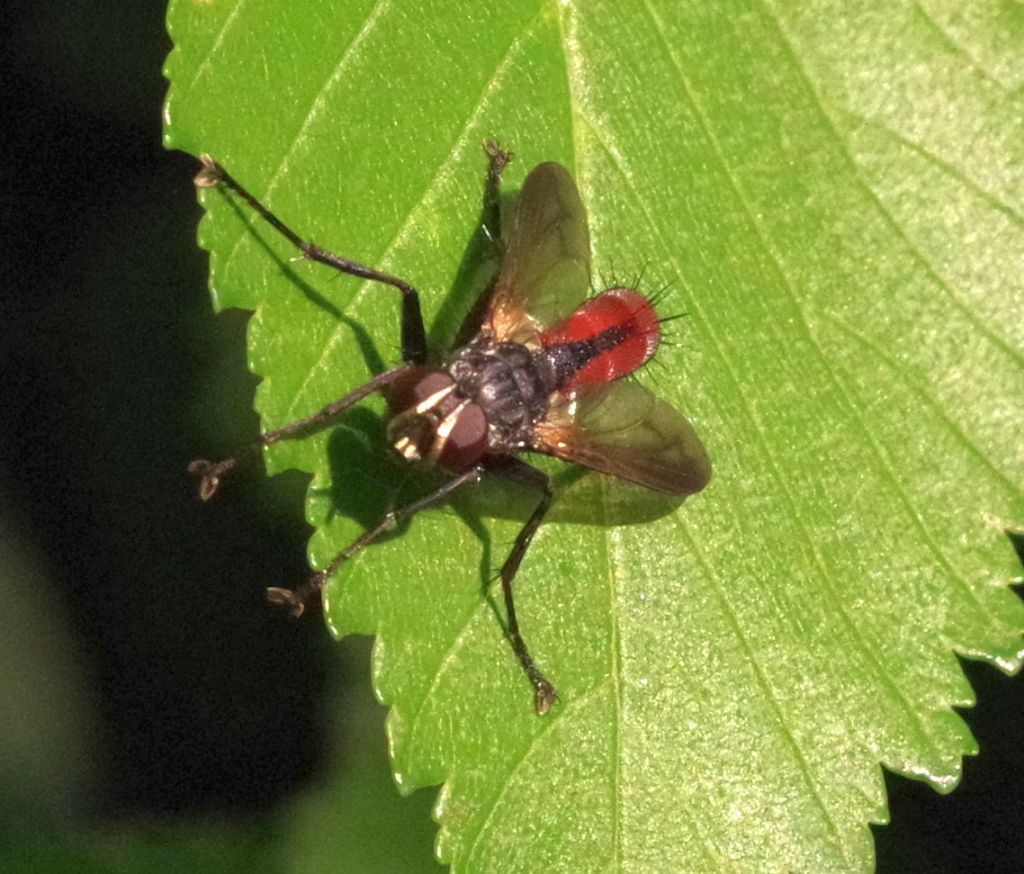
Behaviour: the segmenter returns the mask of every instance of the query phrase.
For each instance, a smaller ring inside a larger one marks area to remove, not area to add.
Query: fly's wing
[[[533,169],[527,177],[503,234],[506,247],[486,321],[496,341],[535,342],[540,328],[559,321],[577,308],[589,294],[589,236],[585,210],[574,181],[566,169],[557,163],[543,163]]]
[[[710,480],[711,466],[706,451],[691,425],[671,406],[632,380],[621,380],[608,384],[582,388],[563,402],[553,405],[547,416],[535,429],[534,449],[668,494],[683,495],[700,492]]]

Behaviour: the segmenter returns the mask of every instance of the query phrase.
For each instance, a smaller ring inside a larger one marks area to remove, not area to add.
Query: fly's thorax
[[[521,448],[527,445],[535,423],[545,415],[555,383],[555,375],[543,354],[517,342],[494,343],[485,339],[459,350],[448,370],[458,388],[458,393],[483,411],[488,426],[488,443],[491,450],[497,452]]]
[[[406,460],[441,466],[453,470],[465,470],[477,463],[488,450],[488,436],[487,421],[483,410],[460,392],[455,380],[446,371],[418,366],[391,385],[387,395],[391,417],[387,430],[388,440]]]

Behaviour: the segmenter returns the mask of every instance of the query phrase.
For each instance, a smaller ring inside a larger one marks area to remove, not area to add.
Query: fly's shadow
[[[433,491],[448,478],[444,473],[430,470],[417,470],[390,451],[386,436],[386,418],[366,407],[354,407],[331,432],[327,442],[327,450],[330,473],[330,487],[314,493],[330,501],[329,518],[338,515],[353,519],[365,530],[377,525],[385,515]],[[392,532],[382,535],[381,541],[400,534],[408,527],[409,520],[403,520]]]
[[[386,513],[435,490],[447,475],[402,461],[386,439],[386,419],[363,407],[355,407],[343,417],[328,442],[332,512],[352,518],[365,528],[373,527]],[[440,365],[450,350],[467,344],[477,333],[487,313],[501,263],[504,243],[493,229],[511,213],[519,191],[502,193],[496,204],[485,204],[465,245],[454,280],[429,331],[429,348]],[[655,520],[676,511],[686,497],[658,493],[621,479],[560,462],[545,465],[554,483],[555,497],[547,521],[598,526],[640,524]],[[494,518],[525,522],[536,505],[536,491],[520,483],[502,477],[487,477],[480,485],[453,493],[449,503],[480,539],[485,551],[490,548],[483,519]],[[376,375],[387,367],[366,327],[344,314],[298,275],[292,263],[275,257],[282,270],[303,294],[352,330],[368,368]],[[483,576],[490,574],[490,560],[481,563]],[[257,235],[258,243],[273,256],[271,248]],[[406,520],[395,530],[398,534],[409,526]]]
[[[386,365],[371,335],[363,324],[347,315],[333,302],[310,284],[300,271],[308,265],[304,262],[281,257],[268,241],[272,231],[253,224],[249,219],[249,214],[240,203],[221,189],[222,195],[232,210],[247,227],[246,232],[268,260],[276,264],[282,275],[308,300],[330,317],[343,324],[350,330],[368,371],[375,374],[382,372]],[[296,270],[296,263],[303,265]]]

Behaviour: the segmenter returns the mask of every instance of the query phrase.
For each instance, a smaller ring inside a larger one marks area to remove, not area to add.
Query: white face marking
[[[468,405],[469,399],[463,401],[440,422],[435,430],[435,438],[425,459],[426,463],[431,465],[437,462],[457,422],[459,416]]]
[[[435,407],[448,396],[454,392],[457,386],[454,383],[444,388],[439,390],[422,401],[415,407],[414,412],[419,415],[422,415]]]
[[[417,447],[407,436],[403,436],[394,443],[395,449],[408,461],[414,461],[418,459],[419,453]]]
[[[433,393],[414,407],[393,418],[389,426],[389,435],[395,435],[392,439],[393,446],[400,455],[408,461],[421,461],[419,442],[421,435],[417,420],[424,420],[428,412],[436,408],[450,395],[455,391],[457,386],[453,383]],[[425,460],[429,464],[433,463],[435,454],[432,447]],[[454,427],[454,423],[448,429],[448,433]],[[437,442],[436,437],[433,442]]]

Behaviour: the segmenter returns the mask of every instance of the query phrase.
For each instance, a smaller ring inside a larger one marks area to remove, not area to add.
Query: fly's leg
[[[513,154],[500,146],[496,140],[487,137],[482,145],[489,160],[484,192],[484,220],[483,231],[493,245],[501,251],[502,247],[500,212],[501,177],[505,168],[512,160]]]
[[[381,374],[312,415],[263,434],[249,448],[250,457],[256,456],[261,448],[283,439],[306,435],[330,424],[342,412],[368,395],[385,387],[407,371],[413,363],[424,363],[427,352],[426,336],[417,291],[401,279],[333,254],[302,238],[265,206],[208,154],[200,157],[202,168],[195,178],[195,184],[200,187],[225,187],[240,197],[263,219],[297,248],[303,258],[327,264],[343,273],[390,285],[402,293],[401,332],[404,365]],[[189,465],[189,472],[199,477],[199,496],[206,501],[215,494],[223,477],[240,465],[237,457],[214,462],[199,458]]]
[[[517,536],[512,549],[500,571],[500,576],[507,615],[507,633],[512,647],[535,691],[535,710],[540,715],[546,714],[558,699],[556,690],[536,665],[522,636],[514,605],[512,584],[524,556],[553,499],[553,491],[550,477],[541,471],[515,458],[502,459],[501,465],[491,468],[496,472],[542,491],[541,500]]]
[[[423,363],[427,356],[426,335],[417,291],[405,281],[391,275],[332,253],[301,237],[258,200],[209,155],[205,154],[199,157],[203,167],[195,178],[195,185],[206,188],[222,186],[232,191],[250,205],[255,212],[297,248],[303,258],[332,266],[342,273],[389,285],[399,290],[402,296],[401,337],[403,359],[408,362]]]
[[[394,529],[398,524],[419,512],[442,501],[463,485],[476,482],[485,474],[485,467],[477,465],[449,481],[430,494],[398,510],[387,513],[378,525],[364,533],[335,557],[327,567],[311,576],[306,583],[294,590],[272,587],[267,589],[266,594],[270,602],[284,607],[295,617],[301,616],[309,599],[321,591],[325,582],[336,572],[341,565],[384,534]]]
[[[363,385],[324,407],[316,413],[263,433],[249,448],[250,457],[257,455],[262,448],[282,440],[308,435],[329,425],[342,413],[353,405],[374,392],[384,388],[410,370],[415,365],[406,363],[376,376]],[[240,457],[233,457],[214,462],[204,459],[197,459],[190,463],[188,472],[199,478],[198,494],[203,501],[209,500],[216,492],[223,477],[241,464]]]

